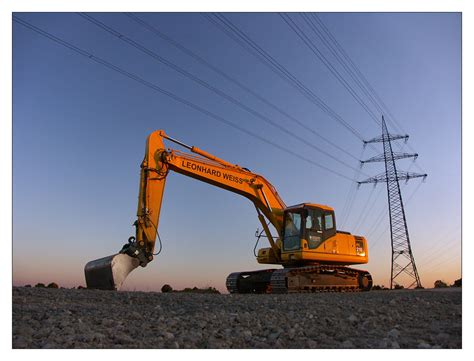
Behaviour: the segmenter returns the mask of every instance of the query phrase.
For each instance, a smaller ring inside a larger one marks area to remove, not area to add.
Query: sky
[[[229,76],[278,107],[340,148],[333,147],[236,85],[120,13],[95,13],[91,16],[306,140],[306,145],[126,43],[74,13],[19,13],[15,16],[207,110],[267,140],[292,150],[298,157],[263,142],[53,42],[18,23],[13,23],[13,285],[55,282],[68,287],[84,284],[83,267],[88,261],[117,252],[134,231],[139,170],[148,133],[162,128],[171,136],[264,176],[274,185],[287,205],[308,202],[327,204],[335,209],[338,229],[365,236],[369,244],[369,264],[359,266],[370,271],[376,284],[390,285],[390,238],[385,185],[364,185],[357,189],[353,183],[383,172],[383,163],[367,164],[360,171],[357,159],[367,159],[382,151],[381,144],[364,149],[361,141],[199,13],[144,13],[136,15]],[[461,276],[461,15],[457,13],[318,13],[320,19],[376,91],[398,123],[389,122],[389,132],[410,134],[408,144],[396,150],[420,154],[415,163],[408,159],[397,161],[398,169],[429,174],[424,184],[420,178],[401,183],[412,248],[423,286],[431,287],[438,278],[450,283]],[[177,174],[168,175],[159,227],[164,250],[147,267],[135,270],[125,282],[125,290],[159,290],[166,282],[175,288],[212,286],[225,291],[225,278],[230,272],[267,268],[257,263],[253,254],[255,228],[259,225],[253,205],[243,197]],[[381,134],[381,128],[277,13],[230,13],[225,16],[323,101],[367,140]],[[382,116],[343,68],[297,13],[289,14],[343,78],[377,116]],[[332,155],[333,159],[311,147],[309,143]]]

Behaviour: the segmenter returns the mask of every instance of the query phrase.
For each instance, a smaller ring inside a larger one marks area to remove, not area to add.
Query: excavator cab
[[[284,226],[282,243],[284,252],[299,250],[303,248],[316,249],[325,240],[336,234],[334,211],[328,207],[315,206],[304,204],[287,208],[284,213]]]
[[[351,235],[350,232],[337,231],[334,210],[330,207],[324,205],[304,203],[289,207],[284,210],[282,236],[279,242],[280,250],[280,263],[285,266],[317,264],[362,264],[368,262],[368,256],[367,243],[364,237]],[[259,251],[258,258],[258,263],[275,263],[276,259],[272,255],[271,249],[265,248]]]

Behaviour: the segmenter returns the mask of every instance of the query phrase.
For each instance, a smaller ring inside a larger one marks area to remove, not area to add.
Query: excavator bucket
[[[84,268],[87,287],[92,289],[113,290],[119,290],[129,273],[139,266],[139,260],[126,254],[120,253],[88,262]]]

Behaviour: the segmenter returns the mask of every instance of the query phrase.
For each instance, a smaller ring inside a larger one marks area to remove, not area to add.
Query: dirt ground
[[[362,293],[329,293],[274,295],[246,295],[100,291],[96,290],[56,289],[13,287],[13,348],[462,348],[462,293],[460,288],[425,290],[374,291]]]

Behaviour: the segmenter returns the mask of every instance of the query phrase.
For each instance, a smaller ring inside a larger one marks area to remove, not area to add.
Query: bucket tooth
[[[119,253],[109,256],[88,262],[84,269],[87,288],[107,290],[119,290],[129,273],[139,266],[139,260],[126,254]]]

